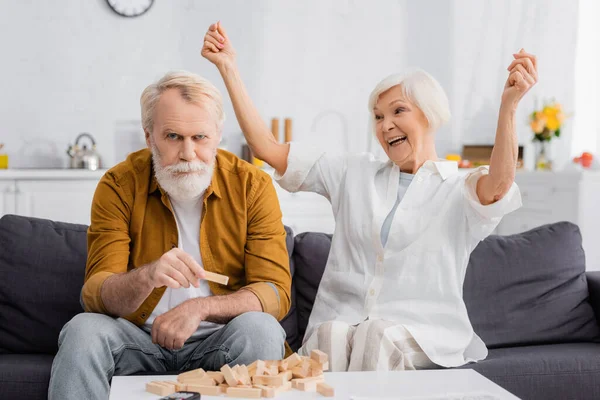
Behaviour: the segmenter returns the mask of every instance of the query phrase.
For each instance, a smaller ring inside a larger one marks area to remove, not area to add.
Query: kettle
[[[67,153],[70,157],[70,168],[79,169],[97,170],[97,169],[101,168],[101,160],[99,155],[96,150],[96,142],[90,133],[82,133],[77,136],[74,145],[68,147]],[[84,144],[82,148],[80,148],[79,143],[80,139],[84,137],[88,138],[92,142],[91,150]]]

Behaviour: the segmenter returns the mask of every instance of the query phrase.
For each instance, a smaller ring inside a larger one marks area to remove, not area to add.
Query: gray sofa
[[[492,236],[481,242],[471,256],[464,287],[464,296],[474,328],[490,348],[489,357],[484,361],[462,367],[474,369],[523,399],[600,399],[600,330],[597,322],[600,317],[600,272],[585,272],[585,261],[579,229],[571,223],[558,223],[540,227],[522,234],[504,237]],[[86,226],[8,215],[0,218],[0,399],[46,399],[52,361],[57,349],[57,337],[62,326],[71,318],[82,311],[79,301],[86,256]],[[294,237],[288,230],[288,246],[293,276],[293,307],[282,324],[287,332],[289,345],[295,350],[301,342],[330,247],[331,236],[320,233],[304,233]]]

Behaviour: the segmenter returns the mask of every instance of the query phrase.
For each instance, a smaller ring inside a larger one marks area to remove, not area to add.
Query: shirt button
[[[417,180],[418,182],[422,182],[423,180],[423,178],[422,177],[418,177]]]
[[[373,296],[374,296],[375,292],[374,288],[373,290],[372,288],[369,292],[370,295]]]

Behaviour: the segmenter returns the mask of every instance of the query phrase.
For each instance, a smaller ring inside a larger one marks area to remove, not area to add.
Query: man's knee
[[[78,349],[85,348],[90,348],[90,345],[103,338],[111,336],[115,325],[115,320],[108,316],[102,314],[90,313],[80,313],[71,319],[62,329],[59,336],[59,347],[67,343],[69,347]]]
[[[238,358],[233,361],[239,364],[250,364],[258,359],[267,360],[273,360],[282,359],[284,352],[285,332],[277,320],[272,316],[266,313],[260,312],[248,312],[237,317],[231,321],[231,327],[238,338],[233,345],[230,356]]]

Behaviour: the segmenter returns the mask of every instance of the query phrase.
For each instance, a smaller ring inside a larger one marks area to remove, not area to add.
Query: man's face
[[[170,196],[180,200],[190,200],[199,196],[210,184],[212,176],[217,148],[220,142],[221,134],[217,128],[216,117],[207,106],[185,102],[178,89],[169,89],[162,94],[154,111],[153,132],[146,132],[146,141],[148,146],[152,151],[156,177],[160,185]]]

